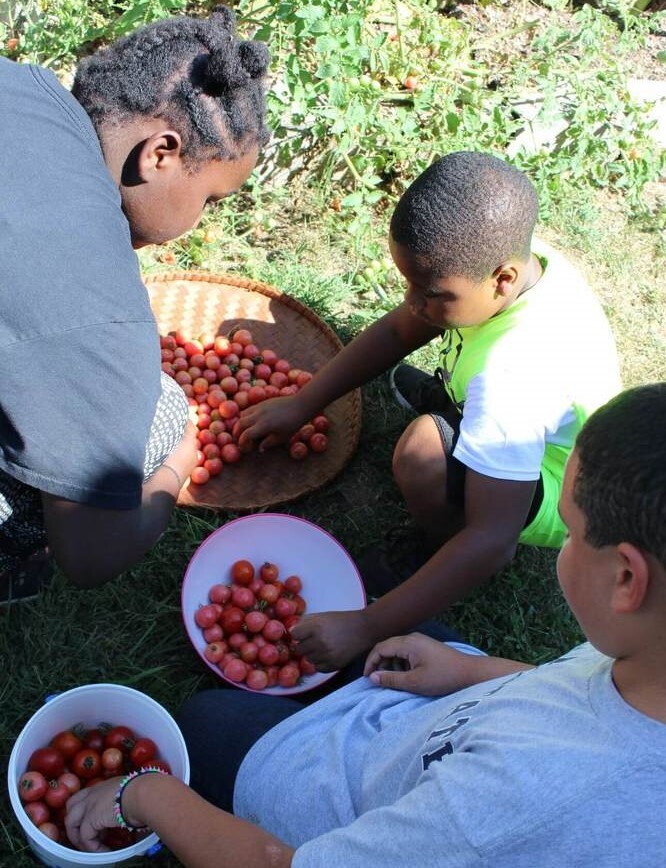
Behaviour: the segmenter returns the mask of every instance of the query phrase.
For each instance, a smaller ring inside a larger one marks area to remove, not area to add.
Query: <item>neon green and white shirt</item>
[[[445,385],[453,401],[463,410],[460,433],[453,455],[467,467],[492,478],[523,481],[537,480],[541,474],[544,482],[544,502],[535,519],[521,535],[521,542],[558,547],[563,541],[564,529],[556,510],[566,460],[585,419],[621,389],[618,359],[614,339],[601,305],[581,274],[559,252],[537,240],[533,248],[545,271],[537,284],[518,298],[509,308],[481,325],[447,332],[443,342],[440,361],[445,372]]]

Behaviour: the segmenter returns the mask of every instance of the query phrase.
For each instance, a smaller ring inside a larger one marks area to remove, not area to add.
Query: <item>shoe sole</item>
[[[398,366],[392,368],[389,374],[389,386],[395,402],[404,409],[413,413],[417,412],[414,408],[401,393],[395,382],[395,372]]]

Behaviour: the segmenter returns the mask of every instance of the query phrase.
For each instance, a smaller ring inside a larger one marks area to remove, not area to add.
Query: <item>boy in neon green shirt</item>
[[[406,581],[359,612],[331,612],[306,617],[291,631],[300,648],[322,671],[338,668],[382,638],[405,632],[469,593],[510,561],[519,541],[557,547],[563,542],[563,527],[556,513],[565,462],[585,418],[621,388],[614,340],[600,305],[577,271],[557,252],[531,239],[538,212],[537,194],[526,176],[501,160],[486,154],[462,152],[447,155],[428,168],[403,195],[391,220],[389,245],[394,261],[408,284],[404,302],[354,339],[295,396],[254,405],[241,415],[244,436],[267,446],[292,434],[301,424],[334,399],[387,370],[411,352],[436,338],[441,338],[441,385],[437,407],[416,417],[400,438],[394,453],[393,472],[412,516],[439,549]]]

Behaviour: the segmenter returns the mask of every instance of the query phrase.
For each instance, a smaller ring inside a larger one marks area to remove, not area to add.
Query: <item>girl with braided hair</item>
[[[45,546],[72,581],[81,586],[98,585],[131,567],[152,546],[166,526],[180,488],[195,463],[196,443],[182,392],[161,374],[158,332],[132,248],[168,241],[197,225],[206,205],[234,193],[249,177],[266,136],[264,82],[269,56],[264,44],[237,38],[233,12],[218,6],[207,19],[179,17],[148,25],[80,62],[70,94],[47,69],[0,60],[0,170],[4,194],[0,207],[0,248],[3,265],[0,328],[5,356],[0,401],[0,600],[33,596],[49,564],[43,556]]]

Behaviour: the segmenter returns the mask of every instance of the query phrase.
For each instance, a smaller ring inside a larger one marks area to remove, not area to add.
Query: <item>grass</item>
[[[192,693],[219,684],[202,665],[186,639],[180,616],[180,583],[189,558],[204,537],[233,516],[204,510],[176,511],[160,543],[136,568],[100,590],[76,591],[60,575],[36,601],[0,610],[0,657],[5,671],[0,686],[0,762],[4,771],[14,738],[47,695],[89,682],[110,681],[135,687],[150,694],[172,712]],[[395,271],[385,272],[387,299],[356,283],[356,275],[385,254],[386,214],[377,216],[369,233],[358,236],[348,233],[342,218],[317,190],[293,187],[288,191],[255,190],[219,207],[206,218],[206,227],[216,239],[204,242],[201,230],[169,246],[179,266],[239,271],[280,286],[317,310],[347,341],[401,295]],[[578,262],[605,305],[618,340],[626,385],[666,378],[666,288],[663,281],[666,251],[660,234],[627,222],[620,198],[600,194],[593,199],[569,201],[555,208],[540,233]],[[557,588],[554,552],[521,548],[514,562],[491,581],[489,585],[452,609],[446,618],[471,640],[493,653],[539,662],[560,654],[582,637]],[[359,449],[342,474],[325,488],[280,509],[308,518],[333,533],[356,558],[393,526],[409,519],[390,473],[392,447],[408,419],[391,401],[383,382],[377,381],[364,388],[364,419]],[[0,806],[0,867],[27,868],[35,864],[6,799]],[[164,269],[164,250],[148,250],[141,259],[146,271]],[[426,365],[434,356],[426,348],[414,360]],[[174,866],[179,863],[163,852],[156,864]],[[265,220],[255,219],[260,206]]]

